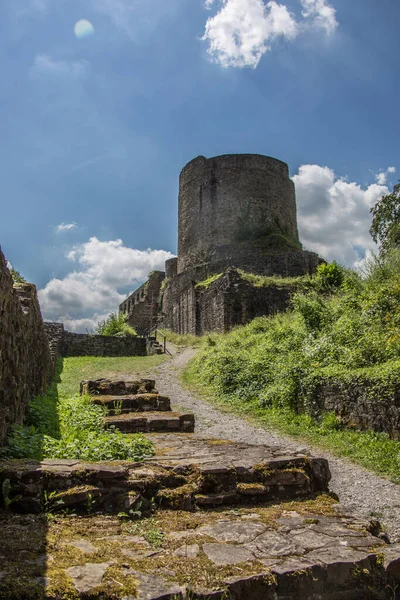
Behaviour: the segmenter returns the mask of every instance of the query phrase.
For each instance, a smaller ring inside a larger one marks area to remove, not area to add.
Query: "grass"
[[[179,347],[185,346],[198,347],[202,345],[205,336],[199,336],[188,334],[179,334],[163,328],[162,333],[167,337],[167,341]]]
[[[142,377],[166,358],[158,355],[146,357],[82,357],[59,359],[57,370],[53,381],[46,394],[33,399],[29,404],[26,425],[14,427],[8,440],[8,444],[3,453],[6,457],[17,458],[30,458],[38,460],[45,458],[67,458],[91,461],[108,460],[140,460],[154,452],[152,443],[141,434],[127,435],[111,428],[106,429],[104,423],[105,411],[103,407],[93,404],[88,396],[79,396],[79,384],[82,379],[95,379],[101,377],[127,375],[133,378]]]
[[[295,277],[265,276],[255,274],[246,272],[238,268],[238,272],[242,278],[250,283],[255,287],[267,287],[269,286],[286,287],[292,288],[297,290],[310,288],[312,284],[312,280],[311,276],[307,275]]]
[[[75,394],[79,389],[79,381],[87,379],[96,379],[102,377],[128,375],[133,378],[140,377],[144,377],[153,369],[168,358],[164,355],[154,355],[142,357],[75,357],[63,359],[63,369],[60,375],[59,393],[69,395]]]

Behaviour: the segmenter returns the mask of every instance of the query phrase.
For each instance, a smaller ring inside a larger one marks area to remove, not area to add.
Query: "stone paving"
[[[28,513],[23,515],[0,512],[0,524],[3,534],[0,549],[0,599],[15,600],[47,598],[57,600],[85,598],[112,599],[178,600],[185,597],[206,600],[219,600],[225,598],[253,600],[358,600],[400,597],[400,545],[391,545],[376,522],[364,521],[343,512],[335,497],[328,494],[330,475],[328,463],[322,458],[310,456],[300,448],[293,450],[197,437],[194,433],[168,432],[149,433],[157,452],[141,463],[85,463],[77,460],[9,461],[0,464],[0,482],[9,478],[13,492],[13,510]],[[108,419],[147,419],[139,428],[146,432],[151,418],[175,417],[168,398],[158,396],[153,380],[129,381],[102,380],[81,383],[81,392],[92,394],[94,402],[105,404],[110,412]]]

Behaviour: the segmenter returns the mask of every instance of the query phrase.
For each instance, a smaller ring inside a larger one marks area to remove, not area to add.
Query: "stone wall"
[[[0,445],[4,444],[11,425],[16,424],[22,424],[28,403],[33,396],[43,393],[47,387],[53,372],[54,363],[51,358],[48,342],[40,310],[35,286],[31,284],[20,284],[13,286],[12,278],[0,249],[0,322],[1,326],[0,343]]]
[[[64,335],[64,326],[62,323],[52,322],[44,322],[44,326],[48,340],[51,356],[54,363],[60,354]]]
[[[165,277],[165,273],[160,271],[153,271],[146,282],[132,293],[119,307],[119,311],[128,317],[128,322],[136,331],[140,335],[144,334],[158,323],[160,290]]]
[[[306,409],[315,415],[319,415],[325,411],[334,412],[347,427],[362,430],[372,430],[378,432],[385,432],[395,439],[400,440],[400,382],[395,383],[390,386],[374,381],[359,379],[355,376],[351,381],[325,381],[318,385],[312,395],[310,404]]]
[[[134,336],[107,336],[73,333],[64,331],[61,349],[61,353],[63,357],[76,356],[146,356],[146,339]]]
[[[298,238],[294,184],[289,177],[288,167],[284,162],[267,156],[239,154],[218,156],[210,159],[200,156],[193,160],[185,166],[180,175],[178,237],[178,274],[190,267],[209,262],[213,263],[221,259],[221,252],[228,252],[232,260],[229,265],[249,269],[244,262],[246,253],[258,243],[268,246],[268,253],[281,244],[286,245],[285,237],[301,251],[301,246]]]
[[[236,270],[230,269],[206,288],[197,287],[196,280],[200,275],[193,270],[189,270],[168,281],[164,293],[162,309],[165,327],[181,334],[189,333],[198,335],[213,331],[223,332],[229,330],[234,326],[247,323],[256,317],[275,314],[279,312],[283,312],[288,308],[291,296],[296,289],[296,282],[291,286],[270,285],[266,287],[257,287],[242,278]]]

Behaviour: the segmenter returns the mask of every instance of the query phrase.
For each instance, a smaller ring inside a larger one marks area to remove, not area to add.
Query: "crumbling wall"
[[[80,334],[64,331],[62,340],[61,353],[63,357],[80,356],[146,356],[146,339],[134,336],[108,336],[85,334]]]
[[[19,284],[14,287],[11,275],[6,265],[4,257],[0,249],[0,408],[0,445],[4,444],[11,425],[16,424],[22,424],[28,403],[33,396],[43,393],[46,389],[53,371],[53,363],[36,293],[36,287],[31,284]]]
[[[385,432],[395,439],[400,440],[400,383],[379,382],[355,376],[351,381],[329,380],[322,381],[315,387],[307,406],[303,409],[317,417],[326,411],[335,413],[346,427],[361,430],[372,430],[378,432]]]
[[[178,333],[202,334],[213,331],[223,332],[228,331],[237,325],[244,325],[256,317],[271,315],[284,311],[288,308],[291,296],[297,290],[295,281],[290,285],[282,285],[276,284],[263,287],[258,287],[246,280],[234,269],[229,269],[206,287],[195,284],[200,274],[193,270],[180,274],[168,281],[164,293],[162,309],[164,320],[164,326]]]
[[[64,332],[64,326],[62,323],[52,322],[44,322],[44,326],[47,336],[52,360],[55,362],[57,358],[60,354],[63,340]]]
[[[119,307],[119,312],[127,316],[127,321],[136,331],[140,335],[144,334],[158,323],[159,303],[161,286],[165,278],[165,273],[160,271],[153,271],[146,282],[132,293]]]

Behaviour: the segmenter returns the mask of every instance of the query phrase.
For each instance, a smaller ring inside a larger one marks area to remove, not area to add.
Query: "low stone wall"
[[[390,386],[375,381],[361,380],[355,377],[353,381],[346,382],[332,381],[327,381],[320,383],[313,392],[309,409],[313,414],[320,414],[325,411],[334,412],[348,428],[352,428],[360,430],[372,430],[378,432],[386,432],[394,439],[400,440],[400,381]]]
[[[29,400],[34,396],[43,393],[46,389],[53,372],[54,362],[51,357],[50,351],[37,297],[36,288],[33,284],[19,284],[14,287],[12,278],[5,261],[4,256],[0,249],[0,321],[1,325],[0,344],[0,446],[4,443],[10,428],[14,424],[22,424]]]
[[[64,331],[61,349],[61,353],[63,357],[76,356],[146,356],[146,342],[145,338],[130,336],[119,337],[84,334],[78,334]]]

